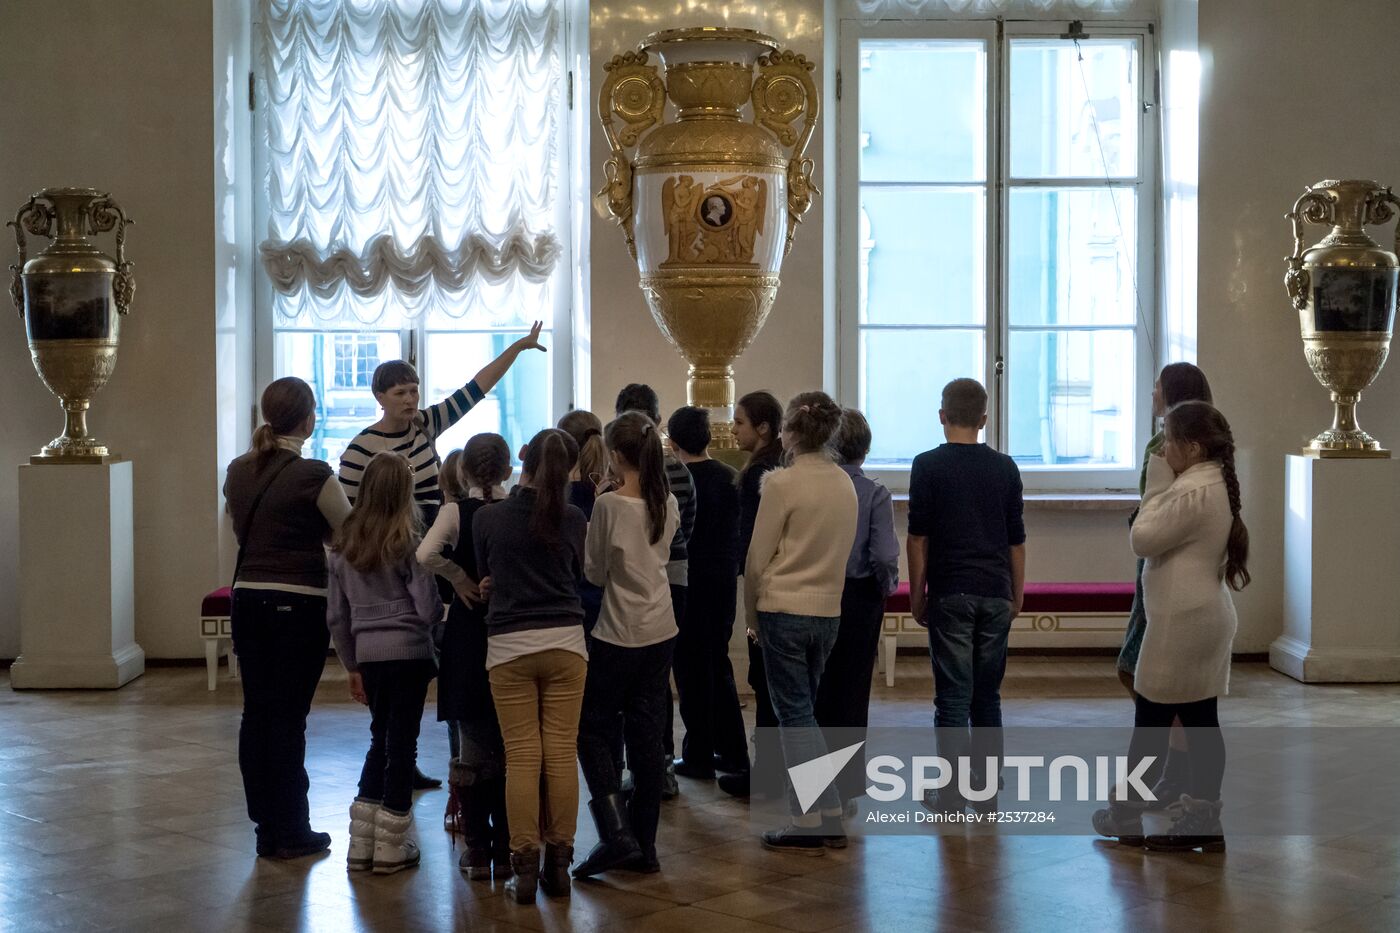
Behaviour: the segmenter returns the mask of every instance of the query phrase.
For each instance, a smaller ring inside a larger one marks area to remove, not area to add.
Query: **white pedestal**
[[[1302,682],[1400,682],[1400,526],[1400,460],[1358,459],[1312,459],[1294,455],[1287,457],[1284,529],[1284,631],[1270,647],[1270,666]]]
[[[134,609],[132,463],[127,461],[104,464],[48,464],[19,466],[20,624],[20,654],[10,669],[11,686],[16,689],[53,688],[118,688],[144,672],[144,653],[134,639]]]

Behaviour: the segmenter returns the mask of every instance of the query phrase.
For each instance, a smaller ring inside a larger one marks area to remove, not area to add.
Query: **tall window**
[[[842,176],[842,391],[869,415],[875,439],[869,463],[898,472],[919,452],[942,441],[936,414],[941,387],[954,377],[971,376],[988,385],[991,401],[986,439],[1019,462],[1029,489],[1130,487],[1149,418],[1153,331],[1153,135],[1142,74],[1150,36],[1145,31],[1088,28],[1088,35],[1063,38],[1064,24],[995,23],[861,24],[843,23]]]
[[[261,41],[256,143],[266,186],[258,222],[266,237],[260,244],[259,383],[294,374],[310,381],[322,406],[308,455],[335,461],[354,434],[379,418],[369,379],[379,362],[403,357],[418,366],[425,405],[445,398],[540,319],[550,354],[526,353],[486,399],[438,442],[443,454],[480,430],[503,433],[514,449],[568,406],[572,382],[568,268],[568,197],[559,180],[568,177],[564,5],[556,0],[262,0],[257,31]]]

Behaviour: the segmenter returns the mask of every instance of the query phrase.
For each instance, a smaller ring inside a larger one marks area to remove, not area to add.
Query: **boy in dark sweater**
[[[907,547],[912,615],[928,629],[935,682],[935,716],[940,757],[952,761],[969,754],[968,725],[974,728],[971,757],[974,762],[1002,755],[1000,689],[1005,670],[1010,625],[1021,608],[1024,583],[1025,541],[1021,477],[1013,460],[977,440],[987,420],[987,393],[975,379],[955,379],[944,388],[939,416],[948,442],[915,458],[911,474]],[[951,787],[928,803],[942,810],[961,810],[965,802]],[[982,788],[981,775],[974,775],[973,787]],[[977,806],[995,806],[994,798]]]
[[[679,626],[674,672],[685,731],[681,760],[675,761],[676,774],[706,780],[716,777],[716,754],[727,772],[742,772],[748,769],[747,739],[728,650],[736,613],[738,558],[739,495],[737,471],[707,454],[711,436],[708,411],[688,406],[673,412],[666,426],[672,453],[690,471],[695,491],[696,519],[688,544],[689,595]]]

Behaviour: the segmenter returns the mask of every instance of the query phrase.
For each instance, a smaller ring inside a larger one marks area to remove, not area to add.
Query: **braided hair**
[[[1220,464],[1227,492],[1233,522],[1228,538],[1223,576],[1232,590],[1240,591],[1252,580],[1246,566],[1249,548],[1249,533],[1241,515],[1242,505],[1240,487],[1235,464],[1235,445],[1230,426],[1224,416],[1211,404],[1201,401],[1187,401],[1174,406],[1166,415],[1165,426],[1166,434],[1178,443],[1196,443],[1201,445],[1205,457]]]
[[[470,438],[464,448],[460,462],[461,476],[468,489],[480,488],[484,501],[492,501],[494,488],[509,479],[512,470],[509,446],[501,435],[493,433],[479,433]]]

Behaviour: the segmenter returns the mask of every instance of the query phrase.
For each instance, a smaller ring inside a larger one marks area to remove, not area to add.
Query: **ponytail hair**
[[[291,376],[276,379],[266,387],[261,396],[260,407],[264,423],[255,430],[250,448],[256,453],[255,472],[261,472],[269,465],[278,447],[278,437],[289,436],[315,413],[317,404],[313,390],[304,380]]]
[[[665,462],[658,429],[653,421],[641,411],[626,411],[606,427],[606,441],[609,449],[617,454],[629,465],[638,470],[642,497],[647,512],[650,544],[657,544],[664,531],[669,484],[665,472]]]
[[[742,409],[747,419],[756,429],[766,424],[769,428],[769,439],[765,445],[753,451],[741,474],[746,473],[751,465],[764,459],[776,460],[782,449],[781,435],[783,415],[782,405],[772,393],[761,390],[748,393],[739,399],[736,404],[736,409]]]
[[[784,418],[783,429],[795,437],[797,449],[787,452],[791,455],[823,452],[842,421],[842,408],[824,392],[812,391],[798,394],[790,401]]]
[[[1247,566],[1249,547],[1249,533],[1241,515],[1242,508],[1241,493],[1235,463],[1235,445],[1230,427],[1224,416],[1209,403],[1202,401],[1186,401],[1173,406],[1165,417],[1165,432],[1175,443],[1200,443],[1206,458],[1220,463],[1233,520],[1227,543],[1223,576],[1232,590],[1240,591],[1252,581]]]
[[[603,425],[599,417],[590,411],[577,409],[566,413],[559,421],[556,427],[572,437],[579,449],[577,464],[577,471],[580,479],[590,479],[593,474],[603,474],[607,465],[607,451],[603,438]]]
[[[333,546],[352,567],[366,574],[382,567],[393,566],[412,556],[420,537],[421,519],[413,494],[413,472],[408,460],[402,455],[388,450],[374,455],[365,469],[354,507],[336,534]]]
[[[512,469],[509,446],[501,435],[493,433],[479,433],[469,439],[462,454],[461,463],[461,473],[468,491],[472,488],[481,489],[484,501],[492,501],[494,488],[509,479]]]
[[[572,437],[559,429],[544,429],[536,434],[528,444],[522,463],[522,476],[529,478],[529,486],[535,490],[536,496],[530,524],[531,532],[549,543],[558,543],[567,501],[567,490],[570,474],[578,458],[578,448]]]

